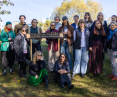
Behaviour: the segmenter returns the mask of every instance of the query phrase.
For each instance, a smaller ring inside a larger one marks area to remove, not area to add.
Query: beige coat
[[[14,28],[15,35],[19,34],[20,30],[19,32],[17,32],[19,28],[21,28],[23,25],[23,23],[18,23],[20,24],[15,25],[15,30]],[[26,23],[25,27],[26,29],[26,33],[28,33],[28,27],[29,27]]]

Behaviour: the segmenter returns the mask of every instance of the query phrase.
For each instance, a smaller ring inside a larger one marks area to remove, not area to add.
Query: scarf
[[[117,27],[113,32],[111,29],[107,38],[107,42],[108,41],[111,39],[115,32],[117,32]]]
[[[7,28],[8,31],[10,32],[11,29]]]

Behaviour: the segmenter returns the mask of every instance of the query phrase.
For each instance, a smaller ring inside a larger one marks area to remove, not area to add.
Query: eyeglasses
[[[54,20],[58,20],[60,19],[56,19]]]
[[[39,55],[37,56],[41,56],[43,55]]]
[[[52,25],[50,26],[54,26],[56,25]]]
[[[26,32],[26,30],[21,30],[24,32]]]
[[[84,22],[79,22],[82,23],[86,23]]]

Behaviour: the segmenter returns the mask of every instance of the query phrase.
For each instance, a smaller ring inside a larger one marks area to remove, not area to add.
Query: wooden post
[[[31,54],[30,58],[31,56],[31,62],[32,60],[32,39],[30,39],[30,56]]]
[[[60,39],[58,39],[58,57],[60,54]]]

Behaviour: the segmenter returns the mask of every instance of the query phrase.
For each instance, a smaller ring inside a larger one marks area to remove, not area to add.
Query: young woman
[[[69,63],[65,54],[63,53],[61,53],[58,60],[56,61],[54,69],[55,73],[55,78],[54,76],[55,81],[59,81],[59,83],[63,89],[65,86],[65,82],[68,86],[68,89],[73,89],[74,87],[75,86],[71,84],[70,73]]]
[[[44,80],[46,84],[45,86],[48,87],[48,75],[46,69],[45,70],[46,67],[43,54],[41,51],[36,51],[33,57],[33,61],[30,63],[29,68],[29,72],[30,76],[28,80],[29,84],[34,85],[38,85],[39,84]]]
[[[112,74],[107,77],[112,77],[113,78],[112,81],[115,80],[117,80],[117,23],[115,22],[111,22],[110,27],[110,31],[108,33],[107,38],[107,42],[108,54],[110,58],[111,66],[112,70]]]
[[[85,21],[82,19],[80,19],[78,24],[78,28],[74,31],[74,42],[75,46],[74,44],[75,52],[75,58],[73,72],[72,78],[73,78],[75,74],[81,73],[81,77],[84,77],[85,72],[86,74],[87,69],[88,57],[89,43],[89,36],[90,34],[89,29],[85,28]]]
[[[117,24],[117,16],[116,15],[112,15],[111,18],[111,22],[116,22]],[[108,27],[109,29],[110,27],[110,23]],[[108,30],[107,32],[109,32]]]
[[[116,22],[117,22],[117,16],[116,15],[112,15],[111,20],[111,21]]]
[[[84,16],[85,24],[85,25],[86,28],[90,28],[92,26],[93,22],[91,16],[89,12],[86,12]]]
[[[20,65],[19,72],[19,76],[22,77],[26,77],[24,78],[28,77],[26,75],[26,71],[25,70],[28,65],[26,58],[27,59],[31,60],[30,59],[29,50],[27,42],[27,40],[26,40],[24,35],[26,34],[26,28],[23,26],[21,29],[19,34],[15,37],[14,42],[14,47],[16,55],[17,60]]]
[[[41,27],[37,27],[38,21],[35,19],[33,19],[31,23],[32,25],[30,28],[29,26],[28,33],[42,33],[42,31]],[[41,44],[40,46],[41,42],[41,39],[32,39],[32,54],[36,53],[35,52],[35,48],[37,51],[41,51]]]
[[[94,77],[99,76],[100,75],[98,74],[103,72],[103,48],[104,46],[106,33],[105,32],[101,21],[97,20],[95,22],[94,30],[92,30],[92,32],[90,34],[90,44],[89,48],[90,52],[89,65],[89,71],[91,74],[92,72]]]
[[[55,62],[57,61],[58,57],[58,39],[46,39],[48,42],[48,48],[47,46],[48,54],[48,67],[51,73],[53,72]],[[53,32],[58,33],[58,30],[55,29],[55,23],[53,22],[51,22],[50,27],[50,29],[45,32],[48,33]]]
[[[107,21],[104,20],[104,14],[101,12],[99,12],[97,16],[97,20],[101,21],[105,32],[106,34],[108,29],[107,25]],[[95,20],[90,29],[91,30],[93,30],[95,26]]]
[[[71,57],[71,47],[73,43],[73,35],[74,29],[72,25],[69,25],[68,19],[65,15],[62,19],[63,21],[62,25],[59,29],[59,33],[60,32],[64,34],[64,39],[61,39],[61,53],[65,53],[67,56],[69,61],[70,69],[71,70],[72,70],[72,66]]]
[[[2,40],[1,49],[2,63],[3,69],[4,67],[3,75],[6,75],[6,69],[8,65],[10,68],[10,72],[12,75],[12,66],[14,65],[15,55],[14,50],[10,49],[10,47],[14,38],[15,38],[15,32],[13,32],[12,25],[12,23],[11,22],[7,22],[5,26],[4,30],[2,30],[1,35],[1,42]]]

